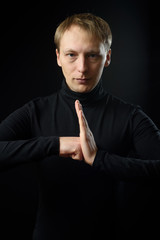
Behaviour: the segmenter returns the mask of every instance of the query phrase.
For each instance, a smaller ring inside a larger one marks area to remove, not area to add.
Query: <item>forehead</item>
[[[78,26],[74,25],[65,31],[61,38],[60,43],[60,49],[73,48],[77,49],[82,48],[97,49],[97,50],[103,46],[101,45],[104,45],[97,37],[86,30],[83,29]]]

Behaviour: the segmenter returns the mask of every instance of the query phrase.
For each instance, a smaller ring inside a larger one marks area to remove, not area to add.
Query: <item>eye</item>
[[[92,58],[96,58],[97,56],[97,54],[93,53],[88,55],[90,56],[88,57]]]
[[[68,61],[72,62],[76,60],[77,58],[77,54],[72,52],[70,52],[66,54],[66,56],[68,60]]]
[[[88,58],[91,62],[95,62],[98,61],[98,60],[100,56],[98,53],[89,53],[87,57],[88,57]]]
[[[75,57],[75,54],[73,53],[68,53],[67,56],[71,58]]]

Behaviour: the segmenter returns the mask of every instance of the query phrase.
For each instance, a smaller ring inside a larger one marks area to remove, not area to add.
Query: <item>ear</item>
[[[109,49],[108,53],[107,51],[106,61],[104,66],[107,67],[110,65],[111,61],[111,49]]]
[[[60,54],[57,48],[56,50],[57,62],[58,66],[60,66],[61,67]]]

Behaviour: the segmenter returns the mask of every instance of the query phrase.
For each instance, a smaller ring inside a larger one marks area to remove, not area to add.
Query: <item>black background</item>
[[[160,96],[159,63],[160,49],[159,40],[160,36],[159,29],[159,5],[158,1],[140,1],[115,0],[111,1],[90,1],[71,2],[67,1],[55,4],[43,2],[38,4],[26,2],[18,3],[3,3],[0,8],[0,112],[0,122],[10,113],[30,100],[38,96],[43,96],[51,94],[60,87],[62,78],[61,69],[57,66],[55,52],[55,48],[53,40],[56,27],[65,17],[74,13],[83,12],[91,12],[104,18],[109,24],[111,28],[113,36],[112,53],[112,61],[110,66],[104,71],[103,78],[104,87],[111,93],[116,95],[127,101],[140,105],[156,124],[160,128],[160,115],[159,110]],[[9,169],[0,173],[0,239],[9,239],[10,234],[17,239],[31,239],[31,235],[34,223],[37,203],[37,184],[34,172],[34,164],[27,164],[13,169]],[[25,232],[26,238],[20,236]]]

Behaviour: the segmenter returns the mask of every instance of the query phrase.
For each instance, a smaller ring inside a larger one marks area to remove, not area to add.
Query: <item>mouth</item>
[[[76,81],[80,84],[86,84],[89,80],[89,78],[75,78]]]

